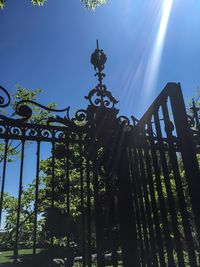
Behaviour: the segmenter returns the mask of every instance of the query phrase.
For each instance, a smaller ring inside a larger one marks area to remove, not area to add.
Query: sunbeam
[[[155,88],[158,76],[161,58],[164,45],[165,37],[167,30],[167,28],[171,11],[173,2],[173,0],[164,0],[162,6],[162,13],[160,19],[158,30],[156,37],[155,44],[153,47],[152,52],[149,58],[145,73],[144,86],[144,87],[145,92],[146,100],[150,94],[151,93],[152,93]]]

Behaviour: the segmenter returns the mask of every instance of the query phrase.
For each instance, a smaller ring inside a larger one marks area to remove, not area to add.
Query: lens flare
[[[152,93],[155,88],[158,75],[159,71],[160,63],[162,55],[166,33],[172,7],[173,1],[174,0],[165,0],[163,1],[162,10],[162,14],[160,18],[160,21],[158,31],[156,37],[155,44],[152,51],[151,55],[148,61],[147,67],[145,72],[144,87],[146,99],[147,99],[150,93]]]

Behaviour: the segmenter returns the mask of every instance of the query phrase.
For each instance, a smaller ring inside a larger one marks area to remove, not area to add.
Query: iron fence
[[[20,258],[19,249],[28,239],[33,251],[33,265],[38,260],[37,247],[45,248],[44,252],[46,264],[55,257],[65,258],[66,266],[72,266],[73,262],[82,266],[182,266],[199,266],[200,192],[200,187],[198,158],[199,154],[199,110],[193,101],[190,116],[187,115],[180,86],[174,83],[168,84],[139,121],[132,116],[132,125],[128,118],[118,115],[119,111],[115,106],[118,102],[106,88],[103,82],[104,75],[103,71],[107,56],[97,47],[91,58],[91,62],[94,66],[99,84],[85,97],[89,102],[87,109],[78,111],[72,119],[69,115],[69,107],[58,112],[66,112],[66,116],[51,116],[38,123],[31,123],[32,110],[30,105],[36,105],[51,112],[56,111],[29,100],[20,101],[16,106],[15,117],[8,117],[1,111],[0,118],[1,157],[2,174],[0,205],[0,217],[2,222],[2,212],[6,204],[6,195],[5,186],[7,181],[14,184],[18,181],[15,221],[7,235],[7,241],[13,248],[15,262]],[[4,97],[0,97],[0,109],[10,106],[10,94],[1,86]],[[28,187],[31,192],[32,200],[27,211],[24,201]],[[12,148],[17,152],[18,158],[17,163],[9,163]],[[31,187],[25,185],[27,174],[34,177]],[[28,221],[32,227],[31,237],[26,234],[25,226]]]

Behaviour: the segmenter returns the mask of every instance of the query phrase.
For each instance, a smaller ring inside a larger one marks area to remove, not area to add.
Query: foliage
[[[33,209],[34,189],[35,188],[30,186],[27,188],[28,189],[23,191],[22,196],[22,201],[20,217],[20,228],[19,226],[20,234],[20,238],[19,243],[20,247],[27,248],[31,248],[33,239],[33,226],[34,228],[33,219],[34,219],[33,214],[34,216]],[[0,245],[1,249],[5,249],[5,248],[9,249],[13,248],[13,246],[15,238],[16,222],[17,214],[16,212],[18,204],[18,200],[17,197],[12,196],[8,193],[4,193],[4,197],[3,208],[6,211],[5,226],[4,228],[6,232],[2,235]],[[38,224],[38,229],[40,229],[42,223],[39,219]],[[40,239],[40,235],[38,235],[39,241]]]
[[[49,231],[43,231],[45,226],[44,223],[45,219],[42,215],[46,212],[51,205],[52,187],[52,156],[46,160],[42,160],[40,163],[40,183],[38,203],[38,229],[37,240],[40,245],[48,238],[47,233]],[[22,248],[29,248],[33,243],[34,217],[35,182],[35,178],[32,183],[27,186],[22,192],[22,199],[20,213],[20,229],[19,243]],[[4,193],[3,209],[6,211],[5,226],[6,233],[0,237],[1,241],[1,247],[5,247],[9,248],[13,247],[13,242],[15,238],[16,220],[17,215],[16,213],[18,202],[17,197],[12,196],[7,193]],[[59,151],[59,147],[56,145],[55,166],[54,165],[55,173],[55,206],[66,212],[66,205],[67,199],[65,191],[66,191],[66,182],[65,161]],[[76,158],[78,154],[78,146],[73,146],[69,148],[71,152],[70,161],[71,168],[70,171],[69,183],[73,183],[73,193],[71,194],[70,207],[72,215],[78,216],[80,213],[80,197],[78,193],[80,186],[78,185],[80,176],[77,166]],[[16,85],[16,93],[12,97],[11,106],[15,113],[17,102],[24,100],[36,101],[39,96],[43,91],[42,89],[29,90],[18,85]],[[32,104],[28,104],[31,106],[33,113],[28,122],[33,124],[36,123],[44,123],[49,116],[53,116],[50,111],[43,110],[39,107]],[[8,150],[8,160],[11,161],[15,159],[19,154],[17,147],[13,147],[11,142],[9,143]],[[1,161],[4,159],[4,153],[5,145],[1,143],[0,148]],[[49,103],[47,107],[55,108],[55,103]],[[66,149],[64,145],[60,145],[61,150]]]
[[[54,172],[55,176],[54,193],[55,198],[54,203],[54,214],[48,214],[53,212],[51,208],[52,190],[52,157],[49,158],[40,162],[40,183],[38,203],[38,227],[37,242],[39,246],[45,246],[51,243],[50,242],[51,232],[53,231],[55,237],[54,243],[65,247],[69,237],[72,245],[75,241],[78,250],[80,243],[80,239],[76,234],[80,232],[81,222],[81,209],[80,186],[80,171],[77,165],[76,161],[78,154],[77,147],[73,145],[70,149],[70,165],[69,172],[70,194],[70,202],[69,207],[71,216],[67,214],[67,197],[66,168],[65,170],[66,163],[64,158],[55,158]],[[21,211],[20,216],[19,243],[21,248],[27,248],[31,247],[33,243],[34,217],[35,180],[30,184],[28,185],[26,190],[23,190],[22,195]],[[6,193],[4,197],[4,203],[3,207],[6,212],[5,227],[6,233],[1,241],[2,247],[12,248],[15,236],[17,201],[17,197],[13,197]],[[84,188],[86,188],[86,183],[83,184]]]
[[[43,6],[44,4],[47,0],[31,0],[31,1],[33,5]]]
[[[96,7],[106,3],[107,0],[81,0],[84,4],[87,9],[91,8],[92,9],[94,10]]]
[[[191,98],[188,103],[187,107],[187,111],[189,115],[193,115],[191,108],[193,107],[193,102],[197,108],[199,108],[200,111],[200,89],[198,89],[197,92],[197,94],[195,98]]]
[[[43,91],[43,90],[39,88],[31,90],[32,89],[27,89],[19,85],[15,85],[16,89],[16,93],[12,95],[11,102],[11,107],[14,112],[11,116],[14,116],[16,112],[16,106],[17,102],[24,100],[30,100],[35,101]],[[32,115],[28,122],[33,124],[35,123],[40,124],[49,117],[53,116],[51,112],[52,111],[44,110],[32,104],[28,104],[32,109]],[[19,151],[18,151],[16,146],[13,145],[13,141],[10,141],[8,145],[8,150],[7,156],[8,162],[14,161],[19,155]],[[0,163],[4,158],[4,152],[5,144],[0,143]],[[49,108],[55,108],[56,104],[52,102],[53,103],[48,103],[47,106]]]
[[[35,185],[35,179],[26,189],[22,191],[22,199],[20,217],[20,242],[22,246],[27,248],[31,246],[33,241],[34,217],[34,207]],[[1,241],[1,247],[7,246],[7,248],[13,247],[13,242],[15,234],[16,224],[16,213],[18,202],[17,197],[12,196],[7,193],[4,193],[3,209],[6,211],[5,226],[6,233],[0,237]],[[16,85],[16,93],[11,96],[11,107],[14,112],[12,116],[15,115],[16,107],[17,103],[21,101],[27,100],[36,101],[43,90],[39,88],[33,90],[29,90],[19,85]],[[44,123],[42,122],[52,115],[51,111],[41,109],[33,104],[29,104],[33,112],[31,117],[28,122],[33,124],[38,123],[36,124]],[[8,142],[7,157],[7,161],[12,162],[20,156],[20,152],[18,150],[18,145],[13,145],[12,141]],[[38,239],[40,243],[40,236],[42,236],[41,228],[44,220],[42,218],[38,220]],[[4,161],[4,156],[5,144],[1,142],[0,147],[0,161]],[[56,107],[56,103],[50,103],[46,106],[52,109]],[[40,196],[42,200],[45,199],[44,189],[41,189]],[[40,207],[39,212],[46,207],[44,205]]]
[[[106,0],[81,0],[86,8],[89,9],[91,8],[93,10],[98,6],[102,5],[102,4],[106,3]],[[43,6],[47,0],[30,0],[33,5],[38,6]],[[0,9],[3,9],[5,6],[6,0],[0,0]]]
[[[34,101],[38,99],[39,95],[43,92],[45,92],[42,89],[38,88],[33,90],[29,89],[27,89],[19,85],[16,85],[16,93],[13,95],[12,108],[15,112],[16,108],[16,104],[21,101],[26,100],[30,100]],[[52,117],[53,116],[51,112],[51,111],[41,109],[41,108],[36,106],[33,104],[29,104],[29,105],[31,108],[33,113],[32,113],[31,117],[28,121],[29,123],[36,124],[34,123],[40,124],[45,120],[51,116]],[[47,104],[47,107],[53,109],[56,107],[56,104],[53,102]]]

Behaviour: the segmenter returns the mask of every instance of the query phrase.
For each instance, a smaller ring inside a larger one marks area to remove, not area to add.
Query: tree
[[[33,208],[35,189],[35,181],[33,181],[26,190],[23,190],[22,195],[22,205],[20,219],[21,223],[20,228],[20,241],[23,247],[27,247],[31,246],[33,238],[33,228],[34,226],[33,221],[34,217]],[[4,193],[3,202],[3,209],[6,213],[5,224],[5,230],[7,230],[7,233],[1,236],[1,246],[11,248],[13,244],[13,238],[15,233],[16,223],[17,198],[7,193]],[[10,105],[15,115],[17,103],[24,100],[28,100],[35,101],[43,91],[43,90],[39,88],[34,90],[29,90],[19,85],[16,85],[16,93],[11,96],[11,101]],[[40,124],[49,117],[53,115],[50,110],[44,110],[37,106],[33,104],[29,104],[32,109],[32,115],[28,122],[34,124]],[[19,158],[20,154],[18,150],[18,145],[13,146],[12,140],[8,142],[7,157],[7,161],[10,162],[14,161]],[[0,162],[4,160],[4,156],[5,144],[1,142],[0,147]],[[55,109],[56,105],[55,103],[50,103],[46,106],[51,109]],[[42,220],[38,222],[39,228]],[[4,115],[8,115],[6,113],[1,110]],[[27,236],[29,237],[27,240]]]
[[[78,166],[79,150],[79,145],[70,145],[69,149],[70,153],[70,168],[69,183],[71,183],[72,190],[70,193],[70,207],[71,216],[62,216],[62,211],[65,215],[67,213],[66,202],[67,204],[66,187],[68,186],[66,182],[66,146],[63,144],[57,145],[55,151],[55,163],[54,167],[55,175],[55,185],[54,183],[55,199],[54,204],[56,208],[54,211],[61,215],[60,217],[64,218],[70,229],[70,232],[75,231],[75,227],[80,224],[81,205],[80,196],[80,171]],[[40,162],[40,172],[39,185],[40,183],[38,202],[38,213],[39,215],[38,224],[37,244],[43,245],[48,243],[49,235],[48,231],[52,228],[50,224],[51,222],[45,227],[46,217],[48,217],[48,210],[51,206],[52,190],[52,157],[49,158]],[[35,189],[35,178],[24,191],[23,188],[21,199],[22,199],[20,212],[19,241],[20,246],[27,249],[33,245],[34,215]],[[16,224],[17,197],[12,196],[4,192],[3,209],[6,215],[5,220],[5,226],[6,234],[2,235],[0,243],[2,248],[12,248],[15,238]],[[42,91],[41,89],[29,90],[18,85],[16,87],[16,92],[12,97],[11,106],[15,114],[17,107],[17,103],[24,100],[36,101],[39,95]],[[44,110],[34,104],[28,103],[32,110],[32,115],[28,120],[29,123],[35,124],[45,124],[47,119],[54,116],[53,115],[50,110]],[[21,155],[20,154],[17,147],[13,147],[11,142],[9,144],[8,157],[11,162]],[[55,237],[57,237],[57,244],[65,242],[61,238],[66,236],[69,230],[64,231],[64,226],[62,232],[55,231]],[[4,158],[4,154],[5,144],[0,144],[0,157],[2,161]],[[56,107],[55,103],[49,103],[47,106],[52,109]],[[83,187],[87,187],[85,183]],[[60,230],[61,226],[57,229]]]
[[[81,0],[82,3],[83,1],[84,6],[88,9],[90,8],[94,10],[96,7],[101,5],[107,2],[105,1],[107,0]],[[47,0],[29,0],[33,5],[38,6],[43,6]],[[6,6],[5,5],[6,0],[0,0],[0,9],[2,9]]]

